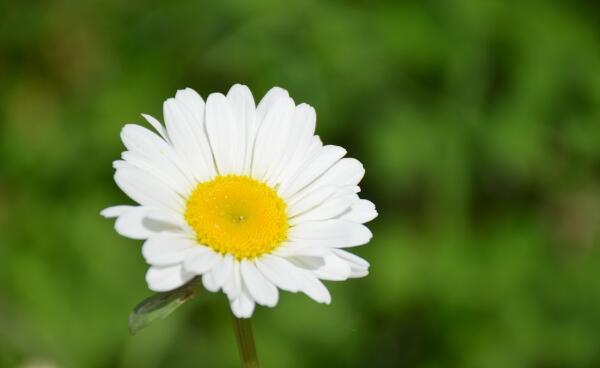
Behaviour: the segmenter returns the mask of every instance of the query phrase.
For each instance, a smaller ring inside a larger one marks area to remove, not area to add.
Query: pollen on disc
[[[238,259],[253,258],[272,251],[276,248],[286,239],[289,226],[286,213],[286,204],[273,189],[261,182],[246,176],[231,175],[219,176],[212,180],[198,184],[187,201],[185,219],[195,232],[199,242],[223,254],[231,254]]]

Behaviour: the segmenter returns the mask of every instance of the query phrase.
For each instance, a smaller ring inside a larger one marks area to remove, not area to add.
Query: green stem
[[[236,337],[238,349],[240,354],[241,364],[242,368],[259,368],[259,365],[251,325],[250,319],[242,319],[234,317],[234,329]]]

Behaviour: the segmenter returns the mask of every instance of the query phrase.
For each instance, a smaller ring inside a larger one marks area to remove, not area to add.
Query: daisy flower
[[[128,124],[122,129],[121,137],[126,149],[114,164],[116,184],[138,205],[113,206],[102,211],[103,217],[116,218],[115,230],[125,237],[145,240],[141,252],[149,266],[145,279],[151,290],[161,292],[176,289],[196,276],[201,276],[204,287],[213,293],[221,290],[227,295],[233,314],[239,318],[251,317],[256,304],[272,307],[278,303],[278,289],[304,293],[319,303],[330,303],[331,297],[321,280],[339,281],[368,275],[369,263],[345,249],[366,244],[373,236],[364,224],[377,216],[375,206],[367,200],[359,198],[359,183],[364,174],[363,166],[354,158],[344,158],[347,150],[333,145],[324,145],[315,133],[316,111],[307,104],[296,104],[284,89],[274,87],[256,106],[251,92],[246,86],[234,85],[227,94],[213,93],[205,101],[192,89],[181,90],[164,102],[164,126],[150,115],[143,115],[155,132],[138,125]]]

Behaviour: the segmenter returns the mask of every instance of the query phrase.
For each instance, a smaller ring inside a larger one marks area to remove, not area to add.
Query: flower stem
[[[259,368],[259,365],[251,325],[250,319],[242,319],[234,317],[234,329],[236,337],[238,349],[240,354],[241,364],[241,368]]]

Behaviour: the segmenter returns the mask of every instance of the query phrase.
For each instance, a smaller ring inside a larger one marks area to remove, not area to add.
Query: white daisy
[[[110,207],[101,212],[104,217],[116,217],[115,230],[125,237],[145,240],[141,253],[150,266],[146,276],[149,289],[161,292],[178,288],[197,275],[201,275],[204,288],[214,292],[221,290],[227,295],[234,315],[240,318],[251,317],[256,303],[271,307],[277,305],[279,289],[295,292],[301,291],[317,302],[329,304],[331,296],[320,280],[341,280],[368,275],[369,263],[343,249],[366,244],[371,238],[371,231],[364,224],[377,216],[374,204],[357,196],[364,171],[360,161],[345,157],[346,151],[341,147],[323,144],[314,133],[316,121],[315,109],[306,104],[296,105],[285,90],[277,87],[270,90],[257,106],[247,86],[234,85],[226,95],[215,93],[209,95],[206,102],[192,89],[181,90],[164,103],[165,126],[151,116],[143,115],[158,133],[137,125],[128,124],[122,130],[121,137],[126,149],[121,159],[114,162],[116,184],[139,205]]]

